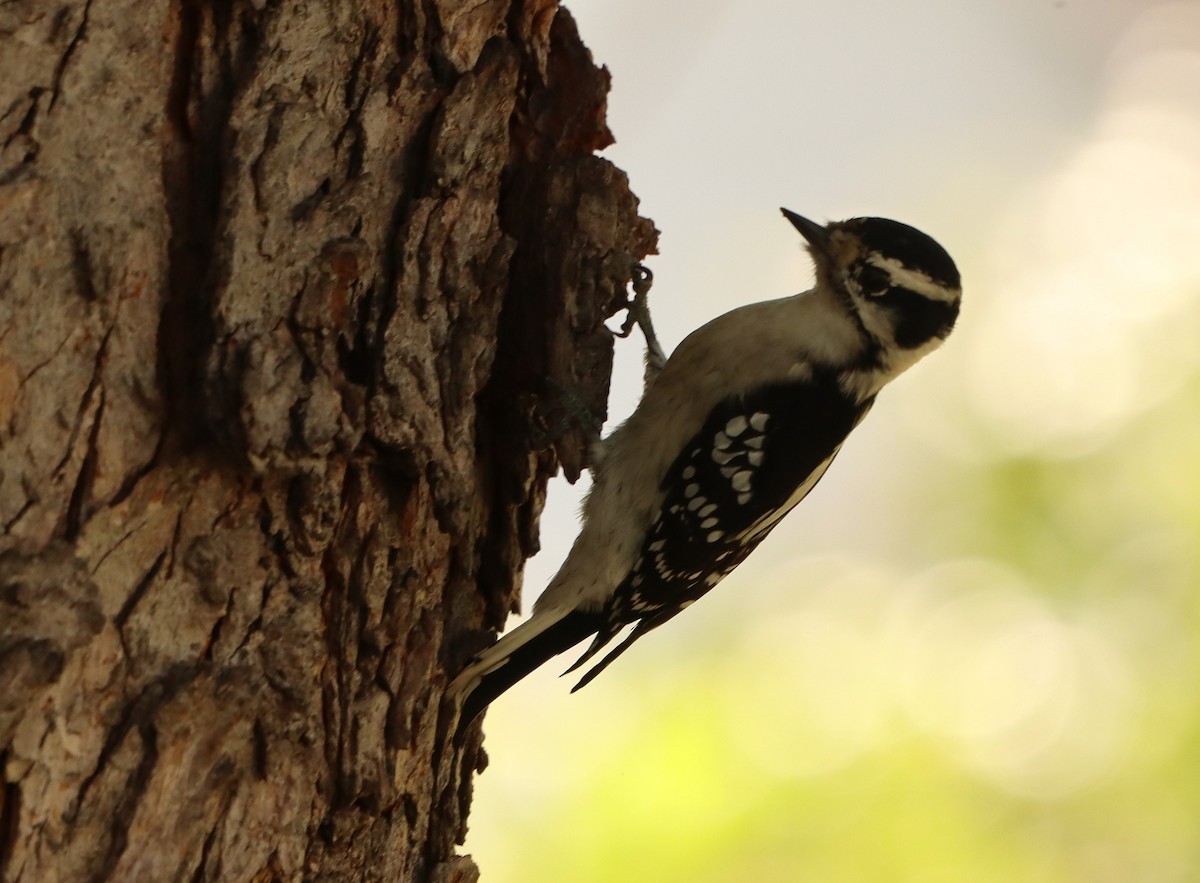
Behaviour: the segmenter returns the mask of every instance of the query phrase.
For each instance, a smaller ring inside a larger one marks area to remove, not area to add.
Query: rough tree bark
[[[632,262],[654,248],[655,230],[639,215],[623,174],[592,154],[611,140],[603,119],[607,73],[597,69],[556,0],[375,0],[280,3],[275,0],[13,0],[0,6],[0,768],[0,881],[468,880],[470,860],[452,858],[469,806],[469,780],[454,794],[434,795],[431,760],[447,738],[437,719],[446,679],[512,609],[523,561],[533,550],[546,479],[560,466],[577,475],[584,441],[579,428],[539,453],[530,426],[545,418],[547,380],[576,390],[602,415],[612,350],[602,321],[620,308]],[[468,768],[482,761],[477,738],[465,747]]]

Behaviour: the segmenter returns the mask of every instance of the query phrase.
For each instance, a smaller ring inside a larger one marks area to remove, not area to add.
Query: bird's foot
[[[666,356],[655,334],[648,305],[648,295],[653,282],[653,274],[646,265],[636,264],[633,271],[632,284],[634,295],[627,303],[627,316],[619,331],[613,333],[620,338],[628,337],[635,325],[641,329],[646,342],[644,384],[647,389],[661,371],[666,362]]]

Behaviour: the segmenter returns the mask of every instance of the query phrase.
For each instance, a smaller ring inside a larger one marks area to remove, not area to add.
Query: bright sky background
[[[489,883],[533,880],[546,818],[574,813],[588,764],[611,770],[622,791],[582,823],[599,827],[656,788],[678,791],[721,768],[698,764],[658,783],[624,755],[682,694],[741,718],[729,743],[769,772],[775,789],[853,769],[913,733],[931,739],[973,785],[1024,800],[1067,801],[1118,777],[1144,743],[1136,722],[1162,672],[1187,672],[1180,659],[1142,670],[1149,655],[1183,652],[1192,640],[1165,597],[1192,613],[1198,578],[1185,562],[1199,538],[1163,515],[1145,487],[1171,488],[1169,470],[1119,481],[1120,465],[1099,483],[1081,465],[1107,456],[1161,405],[1197,382],[1200,344],[1200,3],[1140,0],[1015,0],[991,4],[952,2],[737,3],[712,0],[577,0],[567,3],[589,48],[613,74],[608,121],[619,143],[604,154],[629,174],[643,211],[663,231],[650,307],[668,352],[690,329],[737,305],[807,289],[812,269],[780,205],[819,220],[881,214],[933,234],[956,258],[964,279],[964,311],[949,344],[886,390],[820,486],[719,590],[638,645],[586,690],[569,696],[565,656],[499,699],[484,723],[492,766],[478,778],[468,844]],[[527,567],[525,610],[558,567],[574,535],[580,492],[559,481],[542,521],[543,550]],[[990,544],[969,530],[986,524],[973,482],[1005,471],[997,499],[1013,499],[1016,538]],[[641,340],[620,341],[610,412],[617,421],[633,409],[640,391]],[[1028,527],[1028,462],[1042,486],[1071,488],[1048,531]],[[1140,862],[1136,854],[1113,880],[1197,880],[1162,855]],[[1168,461],[1179,428],[1168,420],[1139,469]],[[1066,573],[1083,604],[1066,616],[1045,588]],[[1118,575],[1145,576],[1151,566],[1162,595],[1125,597]],[[597,867],[632,861],[616,836],[590,853]],[[1038,880],[1109,880],[1082,860],[1063,875]],[[665,798],[644,824],[653,829],[681,812]],[[771,880],[813,870],[780,857]],[[1112,543],[1065,553],[1076,533],[1097,544],[1107,531]],[[702,879],[666,865],[646,880]],[[735,787],[722,793],[721,813],[736,813]],[[1141,512],[1153,514],[1111,525],[1111,512]],[[921,880],[985,879],[965,871]],[[1101,576],[1081,578],[1091,555]],[[1194,410],[1181,425],[1196,432]]]

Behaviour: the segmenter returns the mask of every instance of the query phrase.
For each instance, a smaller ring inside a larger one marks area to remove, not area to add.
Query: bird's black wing
[[[874,399],[859,403],[841,390],[833,371],[816,371],[808,378],[771,384],[722,402],[684,447],[662,481],[667,494],[655,521],[648,531],[636,564],[605,607],[605,623],[586,653],[571,669],[580,666],[632,621],[638,623],[631,635],[583,677],[575,689],[583,686],[642,635],[665,622],[707,592],[744,560],[782,517],[817,483],[847,436],[868,411]]]

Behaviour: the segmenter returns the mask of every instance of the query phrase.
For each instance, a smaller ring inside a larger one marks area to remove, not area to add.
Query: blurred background
[[[566,0],[597,60],[612,71],[609,123],[619,142],[605,154],[629,173],[644,212],[663,230],[651,307],[668,350],[692,328],[737,305],[808,288],[812,268],[779,205],[823,221],[864,214],[894,217],[931,233],[955,256],[964,277],[964,312],[946,346],[887,389],[818,488],[719,589],[633,649],[586,690],[570,696],[566,655],[498,700],[484,721],[491,766],[478,778],[468,844],[488,883],[725,881],[1061,881],[1169,883],[1200,880],[1200,2],[1051,0],[800,3],[777,0]],[[542,524],[543,550],[526,569],[526,610],[568,551],[583,487],[555,484]],[[641,338],[620,342],[610,413],[616,422],[632,411],[640,389]]]

